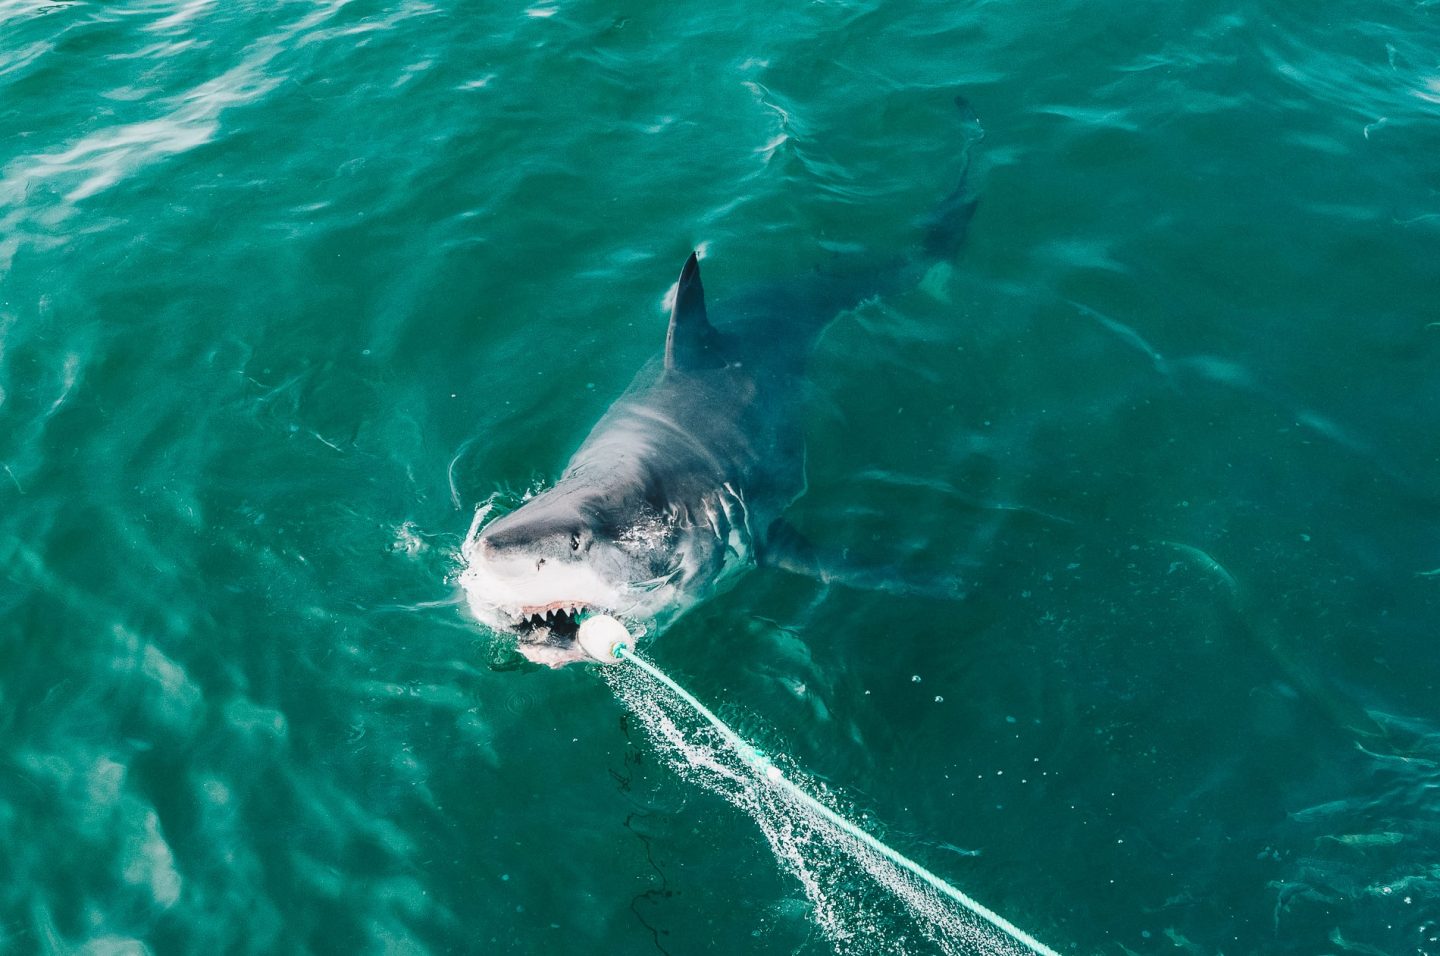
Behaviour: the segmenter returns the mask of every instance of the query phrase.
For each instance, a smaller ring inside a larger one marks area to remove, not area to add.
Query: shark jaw
[[[553,668],[557,668],[586,658],[577,641],[580,622],[585,614],[594,613],[587,605],[564,602],[558,607],[521,607],[517,620],[512,626],[517,636],[517,649],[527,660]]]

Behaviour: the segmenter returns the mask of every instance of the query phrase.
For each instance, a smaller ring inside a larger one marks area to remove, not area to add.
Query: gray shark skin
[[[572,456],[557,483],[510,513],[486,522],[479,512],[464,545],[461,583],[475,618],[498,631],[515,634],[519,651],[529,660],[554,667],[585,658],[574,637],[586,613],[610,613],[624,620],[633,633],[657,633],[690,607],[730,585],[738,573],[758,564],[816,571],[809,547],[782,519],[783,512],[804,489],[804,441],[797,424],[807,358],[830,319],[863,301],[915,284],[929,266],[956,253],[976,204],[966,195],[962,164],[960,184],[932,213],[913,254],[870,265],[836,267],[724,302],[713,317],[707,308],[696,254],[688,256],[677,283],[664,352],[645,365]]]

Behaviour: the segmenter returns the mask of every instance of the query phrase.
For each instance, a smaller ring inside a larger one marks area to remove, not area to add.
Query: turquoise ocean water
[[[856,591],[759,570],[645,647],[660,666],[879,835],[1064,953],[1440,953],[1440,7],[1424,0],[1135,4],[870,2],[754,3],[147,2],[0,1],[0,951],[19,953],[930,953],[935,928],[823,839],[795,842],[782,812],[686,765],[694,753],[659,739],[642,691],[585,667],[537,670],[473,622],[459,601],[460,544],[478,505],[544,486],[664,335],[663,297],[690,248],[703,247],[711,299],[801,273],[835,250],[903,250],[958,171],[956,95],[965,96],[985,133],[970,155],[977,210],[964,251],[917,287],[839,317],[819,346],[806,408],[809,489],[791,516],[817,542],[921,572],[952,568],[968,595],[951,602]]]

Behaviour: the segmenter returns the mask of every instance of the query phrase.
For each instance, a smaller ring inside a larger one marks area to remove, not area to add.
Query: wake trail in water
[[[952,956],[1027,956],[1054,952],[850,823],[838,794],[807,777],[783,755],[763,755],[743,742],[713,714],[645,662],[632,657],[633,666],[608,666],[601,671],[616,695],[635,716],[667,766],[681,778],[721,797],[753,819],[783,867],[798,879],[813,908],[813,920],[838,952],[849,954],[915,954],[940,952]]]

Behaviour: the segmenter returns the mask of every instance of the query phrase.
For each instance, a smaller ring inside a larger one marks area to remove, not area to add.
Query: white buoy
[[[587,656],[601,663],[610,664],[619,660],[624,648],[628,646],[630,636],[623,623],[613,616],[607,615],[588,616],[580,623],[577,641]]]

